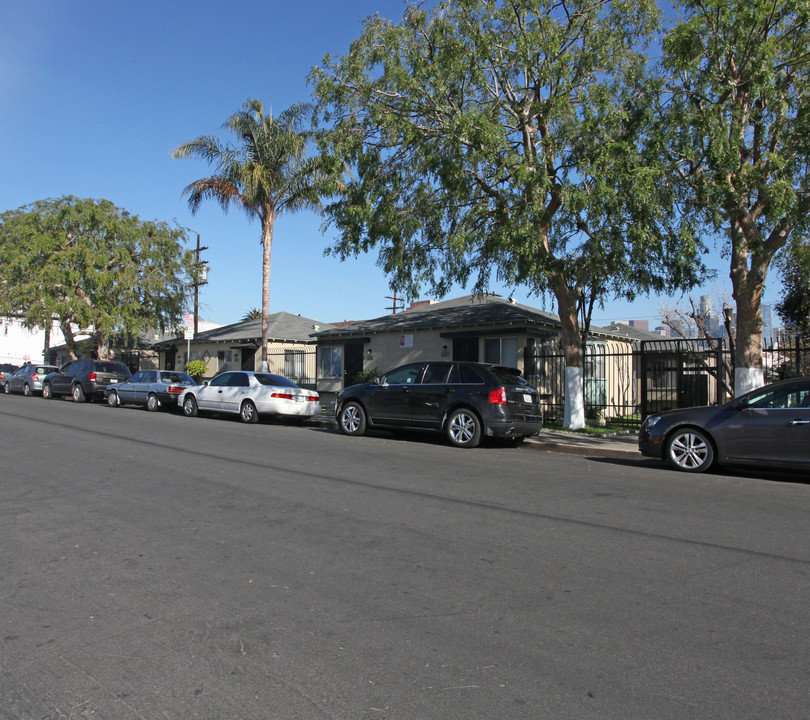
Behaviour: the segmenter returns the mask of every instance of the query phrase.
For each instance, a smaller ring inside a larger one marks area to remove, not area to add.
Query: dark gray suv
[[[129,370],[122,362],[83,359],[69,362],[57,372],[47,375],[43,380],[42,394],[44,399],[51,399],[58,396],[71,395],[76,402],[103,398],[105,390],[111,385],[128,380],[131,374]]]
[[[514,368],[484,363],[434,361],[413,363],[394,369],[372,382],[346,387],[339,393],[336,406],[336,416],[340,430],[347,435],[363,435],[367,428],[430,430],[444,433],[451,444],[464,448],[476,448],[484,437],[492,437],[511,444],[519,444],[524,438],[540,431],[543,420],[538,391],[521,376],[520,371]]]

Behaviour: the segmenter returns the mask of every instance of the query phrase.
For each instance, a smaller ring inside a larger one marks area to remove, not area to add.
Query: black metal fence
[[[636,429],[647,415],[669,409],[722,403],[732,398],[734,379],[733,355],[726,339],[663,339],[659,341],[645,341],[635,348],[616,342],[593,343],[587,346],[584,362],[584,400],[586,421]],[[544,396],[544,413],[547,424],[562,423],[565,398],[565,359],[556,342],[528,347],[524,359],[524,375]],[[766,382],[793,377],[810,375],[810,345],[801,343],[795,338],[781,338],[778,342],[763,349],[763,368]]]
[[[268,366],[269,372],[282,375],[293,381],[301,387],[314,390],[317,384],[316,352],[315,348],[305,350],[293,349],[268,354]],[[262,361],[258,353],[255,359],[257,365]]]

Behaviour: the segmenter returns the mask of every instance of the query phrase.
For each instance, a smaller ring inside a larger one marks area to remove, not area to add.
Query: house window
[[[484,352],[485,362],[493,363],[513,367],[517,367],[518,363],[518,345],[516,337],[497,338],[488,338],[484,340]]]
[[[342,346],[326,347],[320,348],[319,365],[319,377],[324,378],[338,378],[342,377]]]
[[[305,359],[306,355],[303,351],[295,350],[284,350],[284,375],[291,379],[301,379],[305,378]]]

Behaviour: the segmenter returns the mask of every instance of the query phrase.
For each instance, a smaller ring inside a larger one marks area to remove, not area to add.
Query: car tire
[[[33,392],[29,384],[25,382],[23,389],[23,396],[28,397],[32,396]]]
[[[712,441],[708,435],[699,429],[690,427],[678,429],[667,439],[665,454],[667,460],[675,468],[686,472],[697,473],[706,471],[713,465],[715,456],[714,447]]]
[[[79,403],[86,402],[86,396],[82,387],[78,382],[72,387],[72,395],[74,402]]]
[[[146,409],[151,412],[157,411],[160,406],[160,402],[157,397],[154,393],[150,393],[147,398]]]
[[[120,405],[120,401],[119,397],[115,391],[113,391],[108,394],[107,399],[107,404],[111,407],[117,407]]]
[[[5,394],[10,394],[10,386],[8,382],[7,381],[4,385],[4,390]]]
[[[51,386],[49,383],[44,383],[43,388],[42,395],[43,399],[53,399],[53,394]]]
[[[196,417],[198,414],[198,408],[196,400],[193,395],[187,395],[183,401],[183,410],[184,414],[188,417]]]
[[[355,402],[349,402],[342,407],[338,418],[338,424],[340,429],[344,434],[352,436],[360,436],[365,434],[367,426],[367,421],[366,414],[362,406]]]
[[[480,444],[481,436],[481,425],[480,421],[473,411],[465,408],[461,408],[453,411],[448,416],[445,427],[445,432],[448,439],[451,444],[457,447],[464,448],[475,448]]]
[[[259,419],[259,414],[253,401],[249,400],[245,400],[242,404],[239,415],[240,419],[243,423],[252,424],[257,423]]]

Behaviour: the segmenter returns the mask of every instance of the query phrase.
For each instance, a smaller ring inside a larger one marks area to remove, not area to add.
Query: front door
[[[357,383],[356,375],[363,371],[363,343],[347,343],[344,349],[344,388]]]
[[[412,413],[411,394],[420,381],[425,363],[413,363],[396,369],[381,378],[381,384],[372,386],[368,401],[368,412],[372,421],[380,424],[410,426]]]
[[[479,341],[476,336],[471,338],[453,338],[453,360],[458,361],[462,361],[479,362]]]

